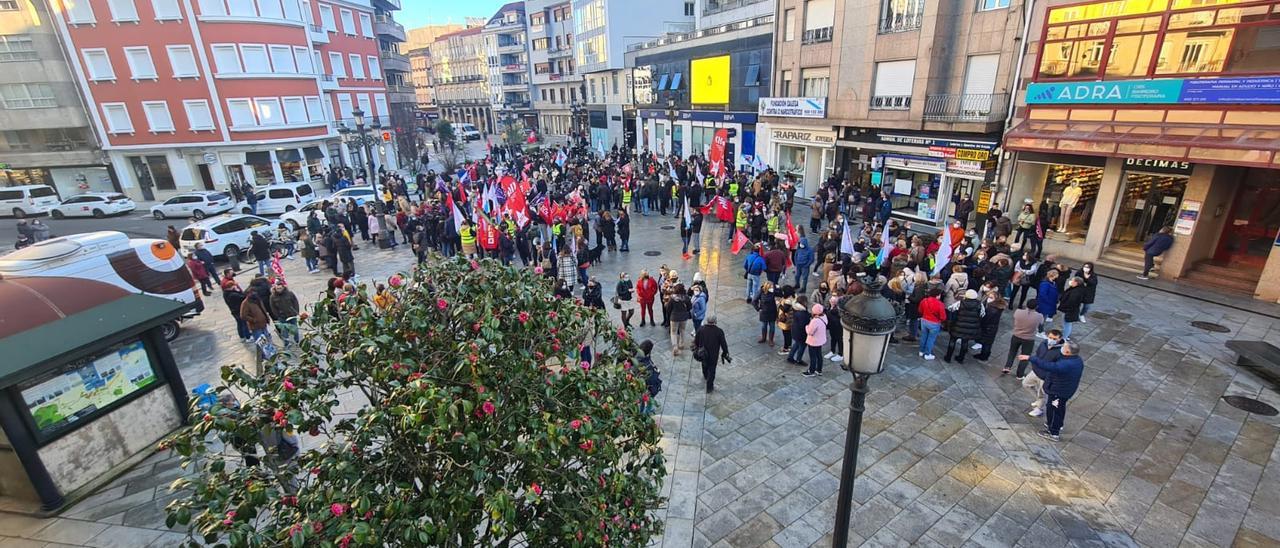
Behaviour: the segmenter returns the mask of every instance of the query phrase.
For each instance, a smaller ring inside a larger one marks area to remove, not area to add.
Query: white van
[[[25,185],[21,186],[0,187],[0,215],[11,215],[18,218],[47,213],[60,203],[58,196],[52,187],[45,185]]]
[[[455,134],[458,139],[465,141],[480,140],[482,135],[475,125],[468,123],[460,123],[455,125]]]
[[[304,183],[280,183],[258,188],[255,192],[257,199],[257,214],[261,215],[272,214],[280,214],[296,210],[315,201],[316,197],[314,190],[310,184]],[[245,214],[251,214],[252,210],[245,202],[240,211]]]

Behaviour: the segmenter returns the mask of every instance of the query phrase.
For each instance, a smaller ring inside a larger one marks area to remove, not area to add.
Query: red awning
[[[1274,168],[1280,168],[1280,128],[1257,126],[1231,126],[1204,124],[1144,124],[1111,122],[1025,120],[1005,134],[1005,148],[1012,150],[1061,152],[1088,155],[1157,158],[1204,163]]]

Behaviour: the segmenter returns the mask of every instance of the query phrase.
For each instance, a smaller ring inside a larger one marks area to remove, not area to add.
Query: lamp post
[[[668,140],[670,148],[669,153],[674,155],[675,151],[674,133],[674,121],[678,114],[678,113],[674,99],[668,99],[666,103],[666,110],[665,112],[668,123]]]
[[[850,524],[852,496],[868,378],[883,371],[885,355],[897,322],[897,313],[891,302],[880,294],[885,279],[877,275],[870,275],[862,278],[864,289],[860,294],[843,299],[839,304],[841,321],[845,338],[843,351],[845,362],[853,370],[852,392],[837,503],[836,522],[832,546],[836,548],[847,547]]]
[[[374,158],[371,146],[373,141],[367,133],[365,123],[364,112],[358,107],[351,111],[356,125],[356,132],[359,148],[364,154],[362,161],[368,171],[367,177],[374,193],[374,204],[381,204],[381,197],[378,191],[378,181]]]

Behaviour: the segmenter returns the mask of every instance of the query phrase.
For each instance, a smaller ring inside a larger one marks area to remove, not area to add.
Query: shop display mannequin
[[[1067,227],[1072,211],[1077,204],[1083,194],[1083,190],[1080,186],[1078,181],[1073,180],[1067,188],[1063,190],[1062,196],[1059,202],[1059,206],[1061,210],[1058,225],[1058,232],[1067,232]]]

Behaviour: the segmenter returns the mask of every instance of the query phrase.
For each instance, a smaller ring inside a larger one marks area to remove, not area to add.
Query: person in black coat
[[[1080,322],[1087,323],[1086,316],[1095,300],[1098,283],[1099,279],[1092,262],[1086,262],[1075,272],[1075,276],[1081,278],[1084,282],[1085,289],[1083,303],[1080,313]]]
[[[620,240],[620,246],[619,251],[624,252],[629,252],[630,223],[630,219],[629,215],[625,209],[621,208],[617,210],[617,217],[615,222],[617,235]]]
[[[1073,324],[1081,320],[1081,312],[1087,292],[1084,280],[1078,277],[1073,277],[1068,281],[1065,291],[1061,293],[1058,303],[1058,311],[1063,313],[1064,326],[1062,331],[1064,339],[1070,340]]]
[[[984,309],[975,290],[970,289],[966,291],[954,314],[949,332],[948,349],[943,361],[950,363],[958,344],[960,353],[956,357],[956,363],[963,363],[969,345],[977,340],[981,335],[981,323],[984,313]]]
[[[269,241],[263,235],[257,231],[251,231],[250,250],[257,264],[260,275],[265,275],[266,271],[270,264],[271,254]]]
[[[701,363],[703,375],[706,382],[706,392],[711,393],[714,389],[714,383],[717,366],[720,360],[731,363],[727,342],[723,330],[717,326],[717,320],[715,316],[707,316],[704,324],[695,335],[693,344],[695,357],[702,351]]]
[[[604,309],[604,303],[602,297],[602,289],[597,279],[593,276],[589,280],[584,291],[584,304],[590,307],[600,309]]]
[[[778,314],[777,302],[773,284],[767,281],[762,284],[761,289],[753,303],[754,308],[758,311],[758,316],[761,326],[760,330],[761,334],[756,343],[768,343],[771,347],[775,345],[776,325]]]
[[[356,275],[354,269],[354,259],[352,251],[353,245],[352,243],[341,230],[335,230],[332,237],[333,245],[331,250],[337,254],[338,259],[342,265],[342,277],[349,280],[353,279]]]
[[[992,347],[998,335],[1001,319],[1004,311],[1007,307],[1007,303],[1001,295],[1001,290],[997,288],[990,291],[984,296],[983,304],[984,312],[980,324],[980,334],[978,338],[981,348],[974,358],[983,362],[989,359]]]
[[[251,332],[246,322],[240,316],[240,312],[241,306],[246,296],[244,292],[237,286],[223,286],[222,295],[224,302],[228,307],[231,315],[235,321],[239,338],[243,342],[249,342],[251,339]]]

